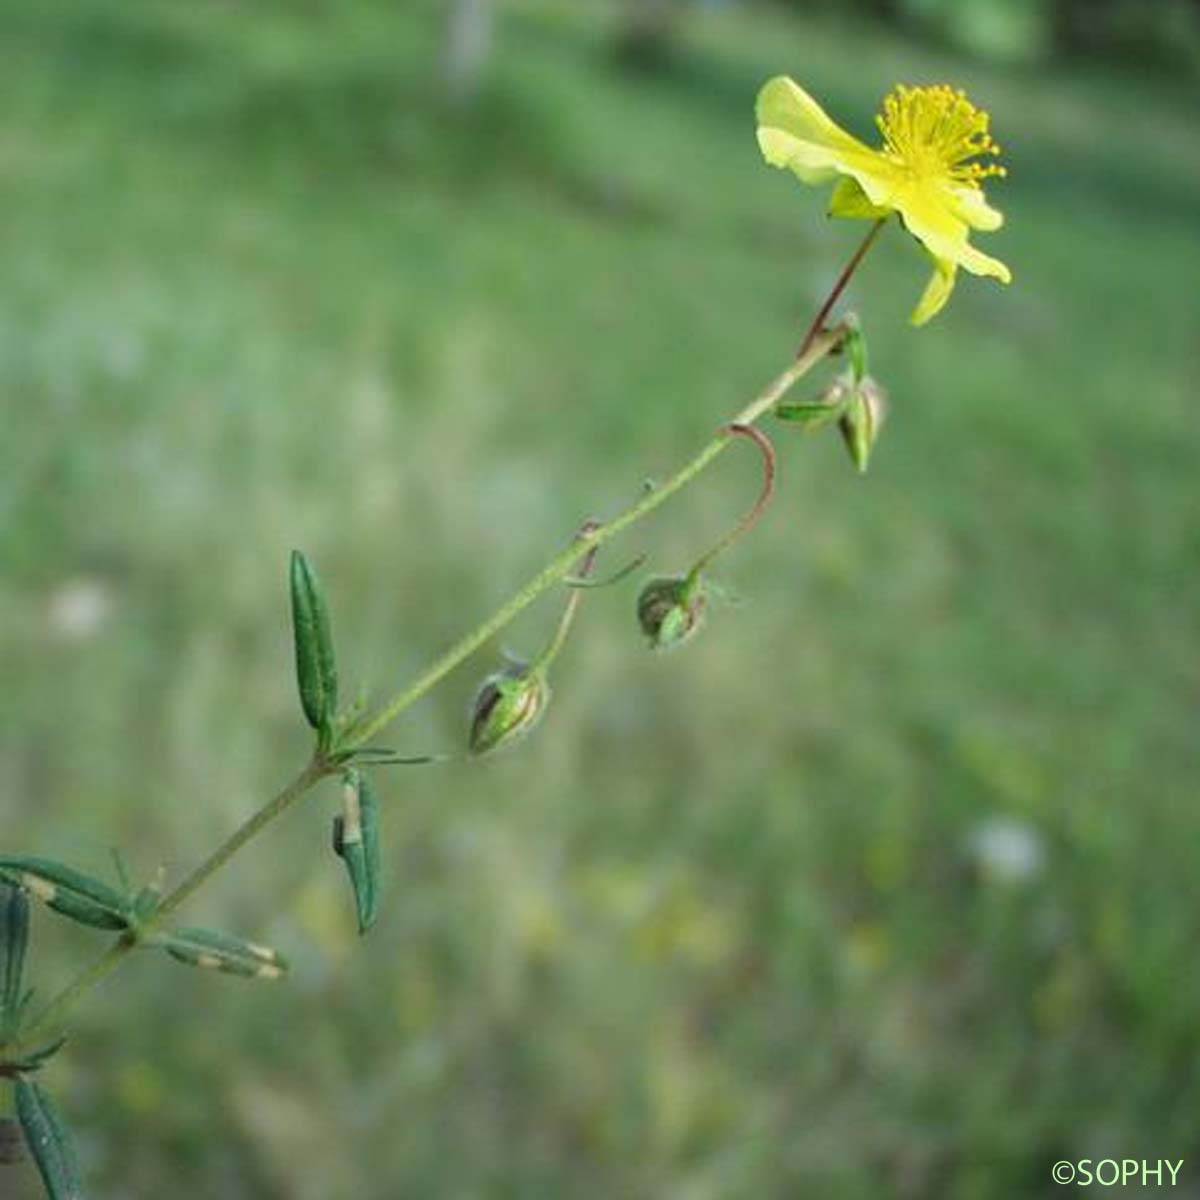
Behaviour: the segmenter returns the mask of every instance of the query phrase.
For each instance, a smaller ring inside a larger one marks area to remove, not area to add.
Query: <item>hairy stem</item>
[[[576,539],[486,620],[454,644],[337,749],[341,751],[361,748],[554,585],[568,579],[583,553],[588,564],[597,549],[649,515],[701,474],[737,437],[769,411],[820,361],[840,347],[847,333],[846,327],[824,328],[830,313],[883,225],[876,222],[839,277],[813,323],[795,360],[723,426],[719,433],[671,477],[613,519],[603,524],[588,523]],[[259,809],[164,898],[153,915],[141,925],[136,936],[126,933],[43,1008],[18,1041],[5,1048],[6,1056],[15,1057],[56,1031],[81,998],[115,971],[136,948],[240,850],[326,776],[335,772],[336,766],[320,753],[287,785]],[[573,592],[571,608],[577,600],[578,592]]]
[[[140,925],[137,938],[125,933],[117,941],[42,1009],[9,1050],[16,1057],[57,1031],[63,1019],[81,997],[110,975],[138,945],[161,926],[169,916],[267,825],[289,808],[331,770],[326,763],[315,759],[290,783],[259,809],[164,898],[152,916]]]

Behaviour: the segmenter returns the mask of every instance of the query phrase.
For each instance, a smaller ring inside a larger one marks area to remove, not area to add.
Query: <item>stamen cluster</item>
[[[983,179],[994,176],[1003,177],[1008,173],[1003,166],[975,161],[981,157],[998,156],[1002,150],[989,133],[990,115],[972,104],[962,91],[944,85],[921,87],[899,86],[885,98],[883,112],[876,117],[876,123],[884,138],[884,152],[917,174],[943,173],[960,182],[976,185]]]

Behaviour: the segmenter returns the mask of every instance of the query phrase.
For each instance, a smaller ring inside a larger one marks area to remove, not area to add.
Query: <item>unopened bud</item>
[[[874,444],[878,437],[887,412],[886,392],[873,378],[868,376],[857,387],[848,405],[839,420],[839,429],[854,464],[859,472],[866,472]]]
[[[708,598],[700,580],[689,581],[689,577],[660,577],[647,582],[639,595],[637,609],[639,624],[653,648],[661,650],[678,646],[698,630]]]
[[[473,754],[481,755],[513,742],[529,732],[539,720],[549,699],[549,687],[543,674],[522,665],[514,664],[486,678],[474,701],[468,746]]]

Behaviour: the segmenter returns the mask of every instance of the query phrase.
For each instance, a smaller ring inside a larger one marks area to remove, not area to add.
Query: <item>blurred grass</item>
[[[905,323],[927,270],[917,251],[894,233],[873,255],[855,291],[895,408],[868,479],[853,478],[835,441],[780,438],[784,486],[763,528],[723,566],[733,602],[685,654],[651,659],[632,630],[632,588],[591,596],[546,723],[518,755],[387,778],[390,892],[380,929],[360,948],[338,867],[324,851],[331,794],[285,822],[194,905],[194,917],[279,944],[298,964],[293,984],[271,990],[139,963],[99,994],[50,1080],[78,1127],[99,1194],[309,1198],[421,1196],[1041,1196],[1056,1158],[1195,1158],[1199,918],[1189,900],[1200,817],[1195,376],[1200,363],[1200,149],[1184,84],[1084,67],[1035,74],[981,68],[870,28],[746,10],[706,13],[663,74],[631,76],[612,64],[606,6],[512,5],[488,90],[473,113],[452,115],[436,99],[437,10],[430,4],[3,2],[0,95],[0,404],[0,652],[4,843],[102,868],[115,841],[142,872],[185,869],[284,777],[305,751],[290,674],[283,574],[289,547],[304,546],[329,582],[346,673],[383,694],[499,601],[590,513],[609,513],[674,464],[777,369],[859,231],[824,223],[821,199],[761,166],[752,135],[752,96],[769,73],[792,72],[859,131],[895,79],[956,81],[992,110],[1013,171],[999,198],[1010,225],[987,245],[1015,268],[1011,290],[965,278],[945,316],[917,335]],[[752,494],[750,455],[727,462],[628,545],[679,569]],[[396,728],[394,742],[409,752],[458,746],[477,663]],[[50,988],[96,941],[48,919],[38,925],[38,971]],[[978,851],[982,832],[1022,830],[1042,863],[1006,882]],[[551,606],[516,626],[506,645],[536,648]]]

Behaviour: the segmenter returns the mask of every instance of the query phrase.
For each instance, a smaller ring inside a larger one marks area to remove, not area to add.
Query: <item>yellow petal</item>
[[[757,133],[759,145],[764,157],[769,164],[781,168],[789,169],[807,184],[821,184],[837,175],[837,169],[828,153],[796,139],[791,135],[774,128],[760,126]]]
[[[923,325],[940,311],[947,303],[954,286],[957,267],[955,263],[944,259],[934,259],[935,270],[917,306],[911,316],[911,323],[915,326]]]
[[[967,241],[968,226],[951,212],[936,189],[914,186],[905,190],[895,201],[907,229],[924,244],[934,258],[948,260],[975,274],[994,277],[1006,283],[1011,282],[1011,273],[1004,263],[981,252]]]
[[[790,78],[779,76],[768,81],[760,91],[756,106],[757,122],[761,126],[779,130],[799,140],[829,149],[866,148],[832,121],[817,102]]]
[[[1004,224],[1004,215],[989,204],[980,188],[956,184],[948,186],[948,204],[955,216],[973,228],[986,232],[998,229]]]
[[[890,161],[858,140],[834,123],[815,100],[789,77],[775,77],[762,88],[757,101],[758,140],[765,158],[771,165],[790,170],[806,183],[821,183],[839,174],[850,175],[857,179],[871,202],[884,205],[894,188],[895,167]]]
[[[830,202],[829,216],[842,218],[881,219],[890,215],[891,209],[872,204],[856,179],[850,175],[840,179],[834,189]]]

